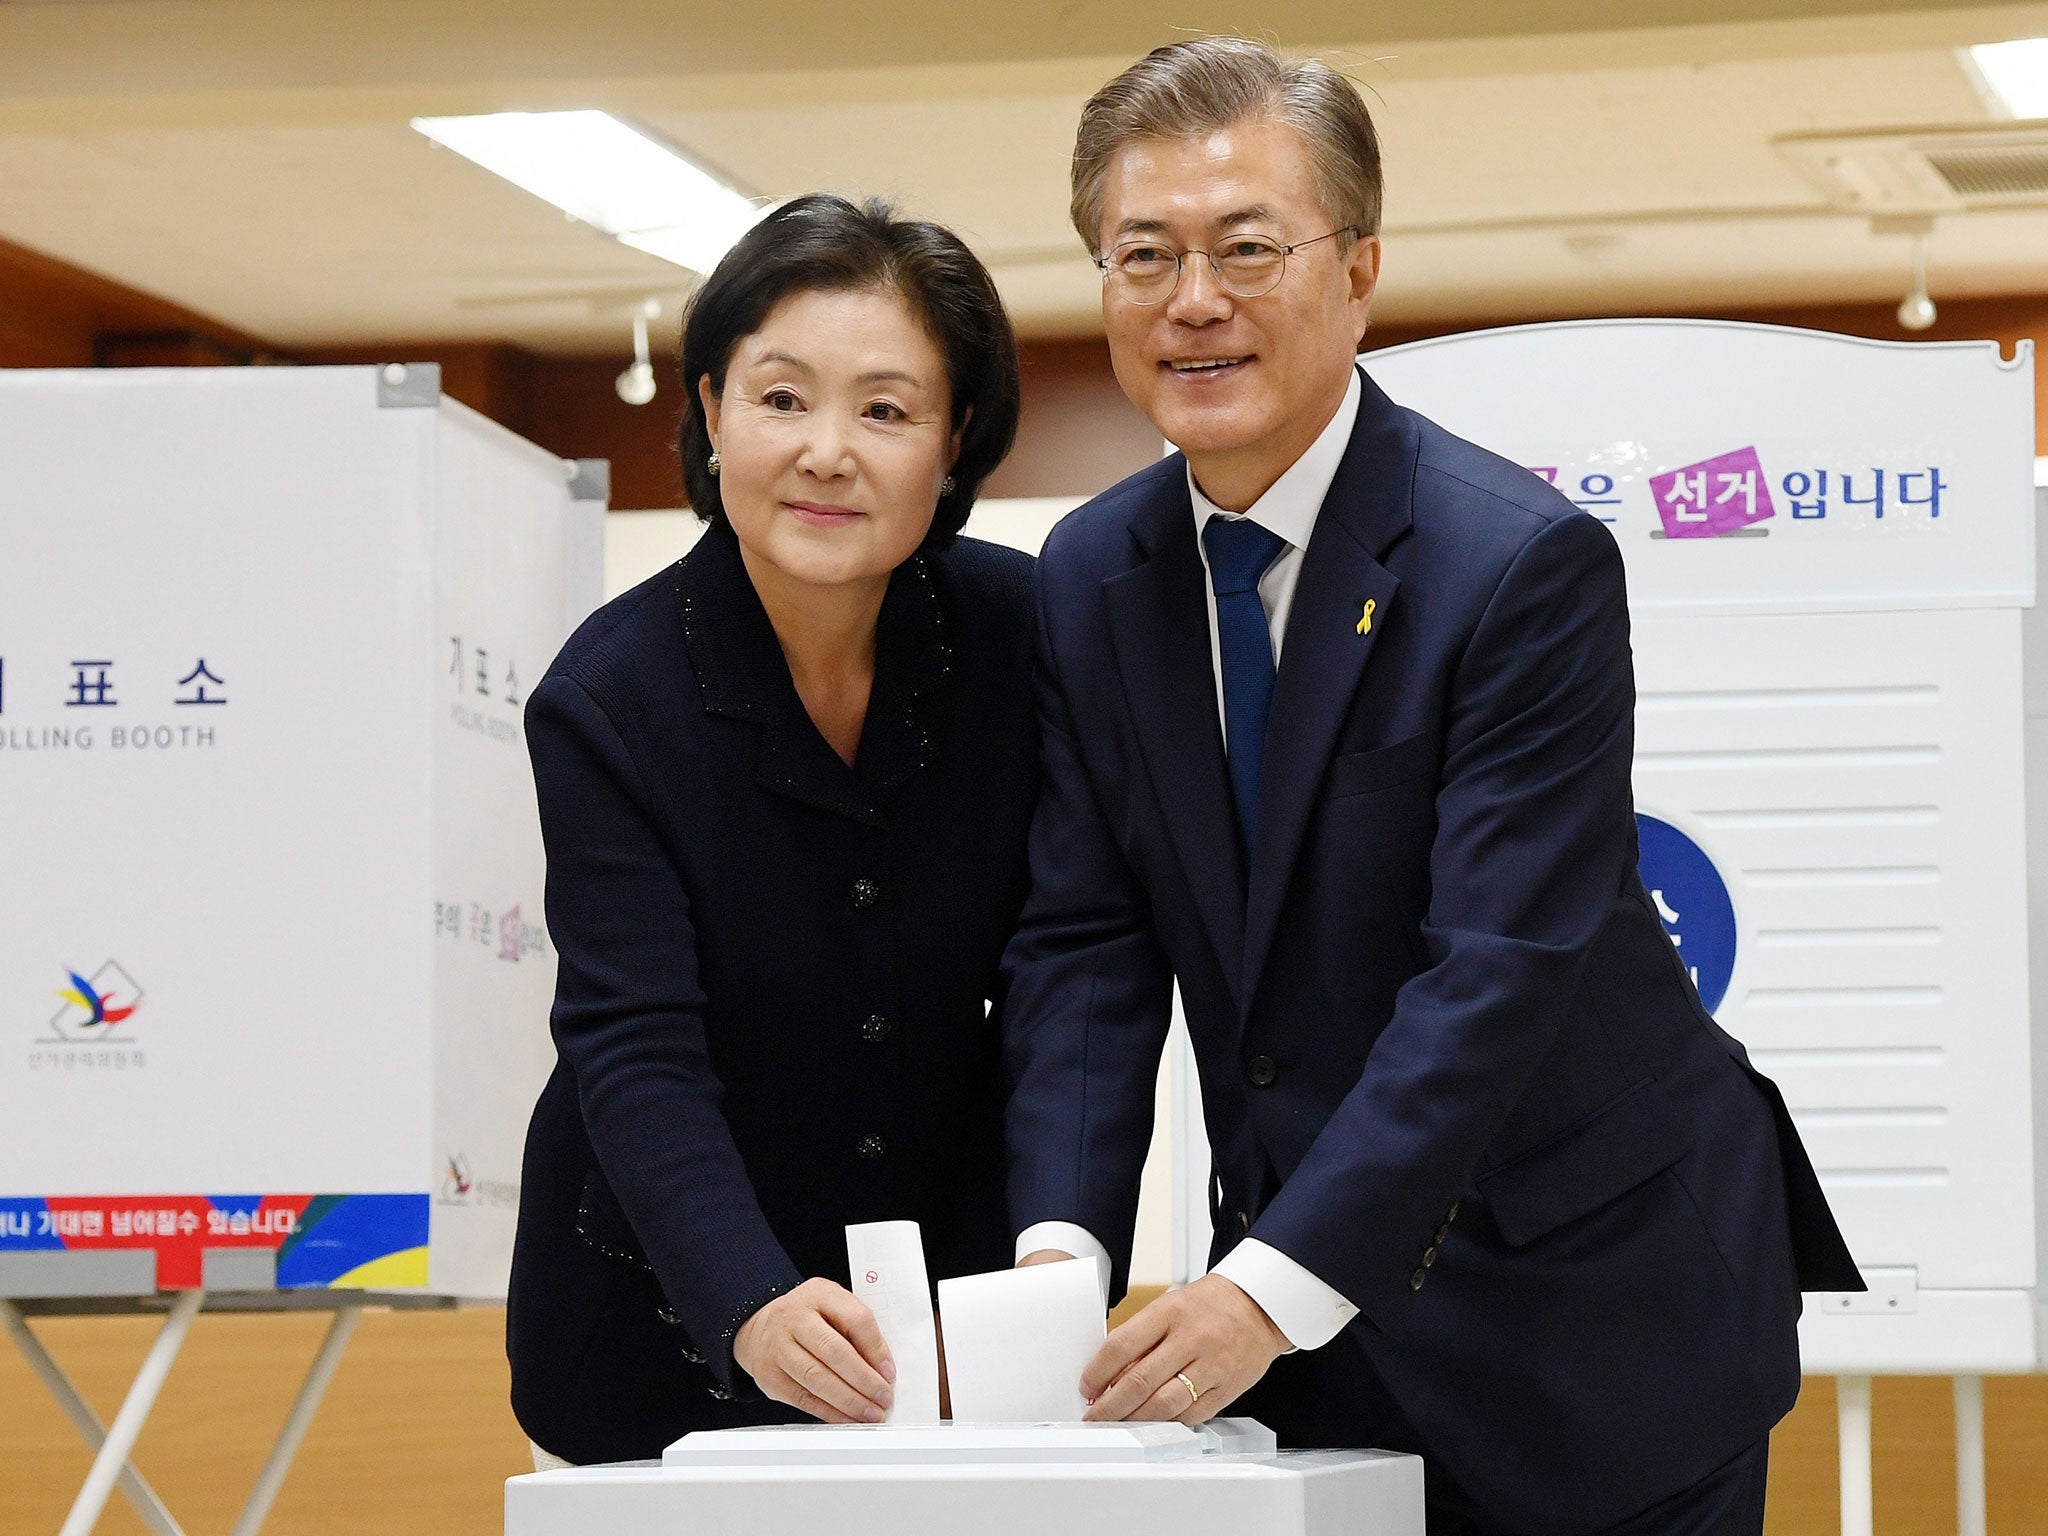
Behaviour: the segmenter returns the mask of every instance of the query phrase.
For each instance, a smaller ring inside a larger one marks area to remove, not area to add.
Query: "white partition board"
[[[2010,610],[1682,618],[1655,613],[1638,618],[1633,635],[1639,684],[1635,785],[1638,812],[1672,823],[1710,853],[1734,904],[1735,962],[1716,1016],[1784,1091],[1860,1266],[1915,1269],[1921,1289],[2024,1289],[2032,1284],[2025,870],[2015,836],[2022,819],[2018,613]]]
[[[345,1285],[502,1297],[514,1221],[523,1123],[552,1059],[545,1023],[554,967],[541,909],[543,864],[520,717],[525,696],[599,592],[602,494],[561,461],[439,395],[437,369],[396,367],[0,372],[0,446],[10,474],[0,524],[0,863],[21,875],[0,890],[0,1273],[138,1275],[138,1288]]]
[[[1416,342],[1365,355],[1365,369],[1393,398],[1453,431],[1537,472],[1613,529],[1627,565],[1632,608],[1728,613],[2030,606],[2034,595],[2031,496],[2034,431],[2031,342],[2005,360],[1995,342],[1886,342],[1771,326],[1695,320],[1609,320],[1512,327]]]
[[[1636,797],[1645,832],[1645,873],[1711,1008],[1783,1088],[1872,1293],[1810,1299],[1801,1339],[1809,1371],[2027,1370],[2037,1362],[2034,1077],[2029,1038],[2020,613],[2035,595],[2031,349],[2006,360],[1994,343],[1885,343],[1781,328],[1692,321],[1602,321],[1525,327],[1424,341],[1367,355],[1366,369],[1395,400],[1539,473],[1613,530],[1629,572],[1638,693]],[[1206,1159],[1186,1159],[1183,1204],[1206,1182]]]

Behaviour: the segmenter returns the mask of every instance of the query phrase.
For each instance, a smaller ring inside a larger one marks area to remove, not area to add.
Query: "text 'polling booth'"
[[[1367,369],[1394,399],[1531,468],[1611,528],[1628,568],[1638,695],[1635,786],[1644,877],[1707,1006],[1783,1090],[1871,1291],[1810,1298],[1801,1336],[1807,1370],[1821,1373],[2026,1371],[2035,1368],[2036,1205],[2029,1046],[2021,614],[2034,600],[2031,351],[2006,362],[1994,343],[1884,343],[1755,325],[1619,320],[1515,328],[1396,347],[1367,357]]]
[[[599,597],[604,466],[569,466],[440,395],[436,368],[0,372],[0,871],[0,1296],[352,1287],[503,1297],[525,1119],[553,1058],[545,1027],[555,967],[541,911],[543,866],[520,708],[569,630]]]

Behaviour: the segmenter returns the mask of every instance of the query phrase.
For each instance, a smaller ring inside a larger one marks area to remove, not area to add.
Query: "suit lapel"
[[[1367,378],[1352,438],[1317,517],[1291,606],[1269,720],[1260,778],[1260,805],[1249,880],[1241,1005],[1248,1010],[1260,980],[1310,813],[1351,700],[1396,603],[1399,581],[1377,558],[1410,527],[1417,442],[1413,424]]]
[[[1103,583],[1117,666],[1140,747],[1175,848],[1223,972],[1234,993],[1239,991],[1239,961],[1243,951],[1245,878],[1235,832],[1235,812],[1224,759],[1209,632],[1204,573],[1195,544],[1191,508],[1183,475],[1172,475],[1130,525],[1145,562]]]

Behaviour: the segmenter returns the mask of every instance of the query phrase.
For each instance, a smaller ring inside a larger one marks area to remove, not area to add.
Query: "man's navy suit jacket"
[[[1205,587],[1181,456],[1148,467],[1064,520],[1045,546],[1037,581],[1040,708],[1046,771],[1031,840],[1034,892],[1007,958],[1012,1222],[1076,1221],[1106,1243],[1123,1289],[1173,978],[1178,978],[1199,1070],[1215,1175],[1216,1258],[1247,1233],[1292,1257],[1357,1305],[1361,1314],[1325,1348],[1284,1357],[1247,1402],[1296,1443],[1396,1445],[1423,1451],[1491,1521],[1535,1536],[1600,1529],[1700,1479],[1759,1439],[1796,1398],[1798,1290],[1861,1286],[1780,1096],[1704,1010],[1639,880],[1630,783],[1634,696],[1623,564],[1611,534],[1536,477],[1392,403],[1367,379],[1355,429],[1304,554],[1267,727],[1254,846],[1243,859],[1218,719]]]

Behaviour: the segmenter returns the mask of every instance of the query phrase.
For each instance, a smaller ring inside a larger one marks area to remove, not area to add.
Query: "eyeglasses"
[[[1163,303],[1176,291],[1188,258],[1206,256],[1221,288],[1235,297],[1249,299],[1271,292],[1283,278],[1288,257],[1294,252],[1327,239],[1359,233],[1355,226],[1346,226],[1308,240],[1286,245],[1259,235],[1232,235],[1204,251],[1176,251],[1154,240],[1128,240],[1095,262],[1112,292],[1125,301],[1139,306]]]

